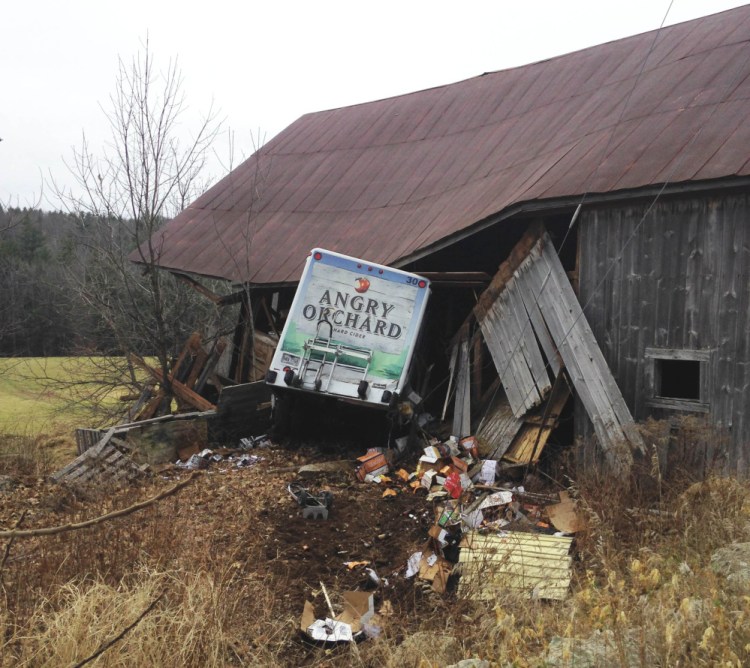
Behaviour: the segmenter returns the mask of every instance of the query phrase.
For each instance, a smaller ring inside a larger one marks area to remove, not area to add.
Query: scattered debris
[[[260,456],[236,451],[224,451],[224,453],[216,452],[210,449],[205,449],[202,451],[192,455],[185,461],[179,460],[175,463],[175,467],[190,470],[201,470],[208,469],[212,463],[228,462],[235,468],[245,468],[253,466],[264,459]]]
[[[246,450],[251,449],[272,447],[273,444],[270,438],[265,433],[264,435],[245,437],[241,438],[239,444],[242,449]]]
[[[331,616],[323,618],[318,617],[311,602],[305,602],[300,624],[300,631],[313,641],[328,643],[351,642],[364,636],[365,632],[364,626],[375,616],[373,594],[365,592],[353,591],[347,591],[343,593],[343,612],[334,617],[331,605],[323,586]]]

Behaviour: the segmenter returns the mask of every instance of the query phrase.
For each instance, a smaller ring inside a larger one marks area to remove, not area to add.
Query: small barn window
[[[655,375],[659,382],[655,390],[656,396],[675,399],[700,400],[700,368],[701,362],[693,360],[680,360],[656,359],[655,363],[659,368]]]
[[[647,383],[649,394],[648,404],[657,407],[700,412],[707,412],[709,407],[708,374],[708,364],[710,357],[710,350],[691,350],[646,348],[647,366]]]

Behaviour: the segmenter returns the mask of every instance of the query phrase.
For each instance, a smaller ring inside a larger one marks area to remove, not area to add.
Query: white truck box
[[[266,379],[269,385],[284,390],[321,394],[368,405],[386,407],[395,393],[401,393],[407,382],[413,355],[430,293],[429,281],[415,274],[316,248],[309,255]]]

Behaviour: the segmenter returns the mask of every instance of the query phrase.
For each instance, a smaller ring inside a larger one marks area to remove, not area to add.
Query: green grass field
[[[105,358],[78,357],[61,357],[57,358],[0,358],[0,433],[33,436],[45,433],[57,434],[82,426],[98,426],[103,422],[101,408],[112,408],[120,405],[119,396],[125,392],[122,388],[107,387],[95,379],[105,377],[109,367]]]

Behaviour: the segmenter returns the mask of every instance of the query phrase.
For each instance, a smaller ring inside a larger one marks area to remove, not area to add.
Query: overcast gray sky
[[[13,0],[3,4],[0,73],[3,94],[0,121],[0,203],[24,206],[35,204],[50,173],[63,185],[69,180],[63,162],[80,143],[84,129],[93,148],[104,143],[107,133],[103,110],[114,87],[118,58],[131,59],[148,34],[158,64],[166,65],[170,57],[178,57],[184,80],[183,90],[196,117],[213,104],[235,135],[236,153],[246,156],[253,152],[253,136],[269,139],[304,113],[368,101],[461,80],[487,72],[520,65],[658,28],[670,4],[669,0],[549,0],[503,1],[381,0],[377,2],[280,0],[261,2],[143,0]],[[673,0],[666,24],[673,24],[747,3],[726,0]],[[56,208],[47,187],[42,208]],[[223,176],[219,164],[213,166],[214,176]]]

